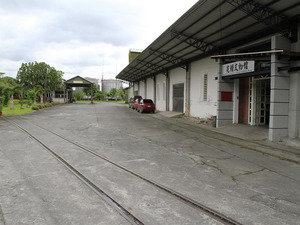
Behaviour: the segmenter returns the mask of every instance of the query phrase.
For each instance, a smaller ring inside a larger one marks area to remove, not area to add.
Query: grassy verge
[[[19,103],[18,102],[14,102],[14,109],[12,109],[11,111],[10,106],[5,107],[4,105],[2,112],[4,116],[11,115],[20,115],[29,113],[33,111],[34,111],[30,106],[29,108],[25,107],[24,109],[21,109],[21,107]],[[23,106],[25,106],[24,104]]]
[[[27,108],[27,104],[23,104],[24,109],[21,109],[21,104],[20,106],[19,100],[14,100],[14,109],[10,109],[10,106],[4,106],[2,112],[4,116],[11,115],[19,115],[26,114],[32,112],[36,110],[42,109],[47,107],[51,107],[60,104],[60,103],[55,102],[42,104],[38,104],[28,107]]]

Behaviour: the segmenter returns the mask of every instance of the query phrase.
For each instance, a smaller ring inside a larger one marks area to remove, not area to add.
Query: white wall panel
[[[145,98],[145,82],[144,81],[140,81],[139,84],[139,95],[143,97],[141,98]]]
[[[217,92],[218,94],[217,87],[217,80],[215,80],[215,77],[218,77],[218,71],[219,67],[218,63],[210,58],[207,58],[191,63],[191,79],[190,110],[192,116],[202,118],[208,118],[217,114]],[[203,76],[207,73],[207,100],[203,102]]]
[[[166,111],[166,99],[162,97],[164,97],[163,91],[164,93],[164,88],[163,88],[166,84],[166,76],[162,74],[160,74],[156,76],[156,109],[159,111]]]
[[[154,83],[153,79],[149,78],[147,78],[146,85],[147,83],[147,87],[146,89],[147,93],[146,94],[146,98],[154,100]]]

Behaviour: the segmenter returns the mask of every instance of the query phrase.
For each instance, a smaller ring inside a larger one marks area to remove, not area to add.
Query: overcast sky
[[[44,62],[65,73],[64,79],[68,79],[78,75],[85,77],[92,77],[100,79],[104,74],[104,79],[113,78],[128,64],[128,55],[129,49],[144,49],[148,46],[162,33],[184,13],[198,1],[196,0],[53,0],[49,1],[35,0],[0,0],[0,72],[5,72],[5,76],[16,77],[18,70],[23,62]]]

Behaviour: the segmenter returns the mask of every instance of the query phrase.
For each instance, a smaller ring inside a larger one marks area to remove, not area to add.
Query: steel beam
[[[149,62],[145,62],[141,60],[138,59],[136,60],[144,66],[150,69],[156,73],[160,72],[161,71],[165,70],[164,68]]]
[[[249,15],[256,20],[261,23],[269,27],[272,27],[278,31],[284,36],[289,38],[289,34],[288,30],[284,32],[283,32],[281,28],[284,27],[285,29],[289,27],[289,24],[286,16],[283,14],[277,12],[268,7],[261,4],[256,1],[250,1],[245,4],[245,0],[227,0],[228,3],[236,7],[237,7],[242,11]],[[281,26],[277,26],[275,25],[280,25]]]
[[[184,33],[173,30],[171,32],[171,36],[172,38],[176,38],[193,47],[203,52],[204,53],[213,49],[214,48],[216,48],[217,47],[213,45],[200,39],[195,38]]]
[[[163,52],[157,51],[159,50],[154,50],[150,49],[150,54],[153,54],[165,61],[167,61],[167,62],[172,64],[175,65],[179,64],[185,61],[185,60],[182,59],[174,56],[173,55],[169,55]],[[185,66],[181,66],[181,68],[186,69]]]

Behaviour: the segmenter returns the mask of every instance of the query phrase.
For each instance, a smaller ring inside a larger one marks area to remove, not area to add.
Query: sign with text
[[[238,74],[253,72],[255,71],[255,65],[254,67],[255,62],[253,61],[237,61],[235,62],[222,65],[222,76],[226,76]]]
[[[80,80],[74,80],[73,83],[79,83],[77,84],[81,83],[80,84],[84,82]]]

